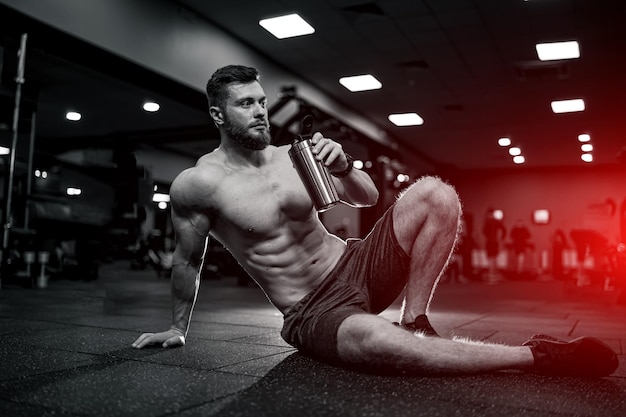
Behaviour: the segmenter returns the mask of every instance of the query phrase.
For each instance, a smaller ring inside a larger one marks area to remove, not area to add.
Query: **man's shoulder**
[[[170,195],[175,198],[185,197],[192,197],[198,191],[202,190],[202,194],[204,195],[219,184],[225,174],[224,169],[216,158],[206,155],[199,159],[195,166],[186,169],[179,174],[172,183],[170,191]]]
[[[210,185],[219,181],[220,177],[224,176],[224,169],[216,160],[206,159],[204,157],[199,160],[195,166],[186,169],[179,174],[175,179],[173,185],[182,186]]]

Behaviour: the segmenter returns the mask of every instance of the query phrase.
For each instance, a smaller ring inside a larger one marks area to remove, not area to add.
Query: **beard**
[[[243,147],[250,150],[264,150],[271,142],[271,137],[268,126],[265,131],[257,131],[253,133],[249,132],[249,126],[244,126],[233,123],[227,118],[225,118],[223,127],[227,135],[232,139]]]

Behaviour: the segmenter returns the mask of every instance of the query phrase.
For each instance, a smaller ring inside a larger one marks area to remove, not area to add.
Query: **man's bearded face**
[[[261,150],[266,148],[271,142],[271,136],[269,126],[265,120],[257,120],[246,125],[233,120],[225,113],[223,127],[227,135],[236,142],[243,146],[244,148],[252,150]]]

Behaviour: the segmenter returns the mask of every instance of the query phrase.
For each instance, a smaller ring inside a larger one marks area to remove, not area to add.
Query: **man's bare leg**
[[[379,372],[403,372],[414,375],[436,375],[482,373],[503,370],[531,370],[534,363],[534,357],[529,347],[523,346],[517,347],[438,338],[418,337],[404,330],[390,324],[388,320],[374,315],[361,314],[348,317],[340,326],[338,332],[338,351],[341,360],[346,364]]]
[[[397,201],[393,211],[394,231],[401,247],[411,256],[409,279],[405,291],[405,298],[401,314],[400,323],[412,323],[416,317],[427,312],[438,281],[449,260],[454,248],[459,226],[461,207],[456,191],[450,186],[433,177],[424,177],[411,186]]]
[[[338,332],[338,349],[340,357],[345,363],[368,365],[380,370],[397,370],[419,374],[440,374],[485,372],[509,369],[524,369],[532,367],[534,361],[531,348],[481,344],[435,338],[419,338],[404,330],[392,325],[386,320],[377,316],[367,314],[350,316],[342,323]],[[394,208],[394,231],[401,247],[411,256],[409,276],[401,317],[401,323],[412,323],[416,317],[427,312],[436,285],[452,253],[457,235],[461,209],[457,194],[454,189],[435,178],[426,177],[419,180],[400,197]]]
[[[593,337],[581,337],[568,342],[542,335],[535,335],[519,347],[431,337],[418,337],[392,324],[384,318],[369,314],[358,314],[347,317],[339,327],[337,335],[337,346],[339,358],[343,364],[361,369],[383,373],[396,373],[401,372],[412,375],[439,375],[481,373],[503,370],[518,370],[554,376],[587,377],[601,377],[611,375],[619,366],[619,360],[613,349],[605,343]]]
[[[520,347],[436,338],[418,337],[389,323],[386,319],[371,314],[359,314],[347,317],[342,323],[337,332],[337,347],[339,357],[344,363],[379,371],[402,371],[411,374],[431,375],[436,374],[459,374],[489,372],[508,369],[530,371],[554,375],[583,376],[603,376],[611,374],[618,366],[617,356],[609,346],[594,338],[582,338],[566,343],[545,337],[533,338]],[[410,274],[402,316],[402,323],[410,323],[418,316],[427,311],[438,280],[453,250],[457,234],[460,212],[460,205],[455,190],[434,178],[424,178],[412,186],[399,200],[394,208],[394,230],[400,244],[407,253],[411,255]]]

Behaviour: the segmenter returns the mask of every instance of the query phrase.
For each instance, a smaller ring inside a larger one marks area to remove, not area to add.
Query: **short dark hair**
[[[223,109],[227,96],[226,86],[234,82],[241,83],[248,83],[259,80],[259,74],[256,68],[239,65],[228,65],[215,71],[207,83],[206,88],[206,93],[209,106],[217,106]]]

